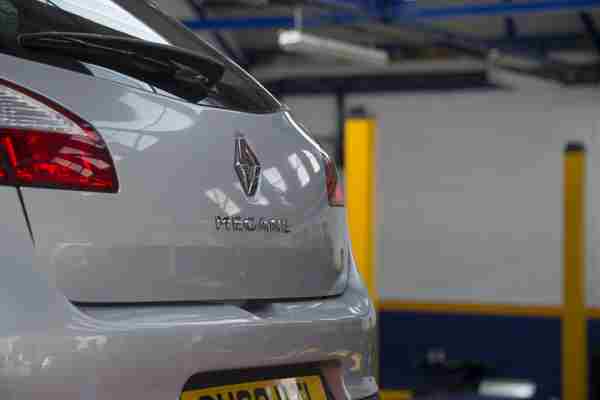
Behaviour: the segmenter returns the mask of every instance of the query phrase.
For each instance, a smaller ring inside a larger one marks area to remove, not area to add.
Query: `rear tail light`
[[[343,207],[345,204],[343,187],[339,177],[335,163],[326,153],[321,153],[325,163],[326,179],[326,183],[329,202],[330,206],[337,207]]]
[[[92,126],[72,113],[46,98],[7,81],[0,80],[0,150],[2,157],[0,168],[0,185],[27,186],[114,193],[119,189],[114,163],[105,142]]]

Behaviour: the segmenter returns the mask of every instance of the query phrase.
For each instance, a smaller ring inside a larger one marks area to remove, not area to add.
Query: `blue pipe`
[[[287,17],[267,17],[245,18],[209,18],[201,20],[184,20],[183,23],[189,28],[195,30],[209,30],[232,29],[250,29],[283,28],[288,28],[293,26],[293,18]]]
[[[397,0],[389,7],[373,11],[370,4],[364,3],[369,10],[365,15],[346,13],[335,13],[323,14],[317,17],[309,17],[305,19],[306,26],[335,25],[367,22],[373,19],[385,19],[391,22],[413,22],[475,16],[492,16],[564,11],[578,11],[591,8],[600,7],[600,0],[537,0],[525,2],[504,2],[460,5],[443,7],[417,7],[415,3],[404,0]],[[200,30],[223,29],[286,29],[294,26],[293,16],[268,16],[266,17],[231,18],[209,18],[205,20],[187,20],[183,23],[191,29]],[[334,4],[334,0],[323,0]]]
[[[273,17],[269,16],[267,17],[233,18],[209,18],[201,20],[186,20],[182,22],[189,28],[195,30],[224,30],[247,29],[288,29],[294,27],[294,21],[293,17],[283,16],[277,16]],[[321,16],[315,17],[305,17],[302,24],[306,27],[311,27],[323,25],[338,25],[349,24],[368,21],[368,18],[355,15],[356,14],[322,14]]]
[[[369,5],[368,3],[372,0],[313,0],[308,4],[315,4],[327,7],[336,8],[343,10],[355,12],[363,12],[369,10]]]
[[[455,18],[474,16],[496,16],[522,14],[564,11],[579,11],[583,9],[600,7],[600,0],[535,0],[537,1],[517,2],[507,2],[475,4],[430,8],[424,8],[414,7],[404,2],[398,5],[392,6],[389,12],[392,18],[402,19],[431,20]]]

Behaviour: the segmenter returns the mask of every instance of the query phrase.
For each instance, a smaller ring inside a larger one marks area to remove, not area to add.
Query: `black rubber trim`
[[[9,182],[3,183],[2,186],[14,187],[17,193],[21,208],[27,227],[30,238],[35,247],[35,239],[30,219],[24,200],[22,192],[20,187],[13,184],[16,179],[14,171],[8,160],[8,155],[6,154],[6,150],[4,146],[0,146],[0,164],[7,176]]]
[[[29,233],[31,239],[34,246],[35,246],[35,239],[29,215],[26,207],[21,188],[20,187],[16,187],[16,189],[21,205],[22,210],[26,223]]]
[[[69,299],[70,303],[77,307],[87,308],[120,307],[145,307],[168,306],[198,306],[221,305],[229,305],[233,304],[245,310],[267,307],[275,303],[292,303],[310,301],[324,301],[339,298],[345,294],[345,288],[341,293],[332,295],[316,297],[278,298],[254,299],[253,300],[239,299],[207,300],[181,300],[126,302],[94,302],[78,301]]]

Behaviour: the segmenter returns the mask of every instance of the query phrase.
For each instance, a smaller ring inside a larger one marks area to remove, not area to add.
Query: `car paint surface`
[[[306,298],[341,294],[345,286],[347,273],[344,260],[349,252],[344,211],[328,206],[324,169],[319,148],[287,112],[258,115],[195,105],[121,84],[0,54],[0,76],[46,96],[79,115],[95,127],[107,143],[115,161],[120,188],[118,195],[34,188],[22,188],[36,243],[35,268],[47,271],[70,300],[81,302],[108,303]],[[245,196],[234,169],[235,137],[241,134],[247,139],[263,165],[258,194],[250,198]],[[216,217],[286,218],[292,232],[231,232],[214,226]]]
[[[318,365],[334,400],[360,400],[377,394],[376,314],[355,266],[346,229],[345,209],[329,206],[321,149],[285,110],[267,114],[255,114],[197,105],[149,91],[124,79],[106,79],[0,54],[0,77],[44,96],[91,123],[103,137],[115,162],[121,190],[108,194],[34,188],[0,187],[0,207],[3,275],[0,284],[0,399],[23,400],[44,398],[109,400],[143,398],[149,400],[177,399],[189,378],[201,374],[291,366]],[[257,196],[245,197],[234,169],[235,138],[243,135],[261,163],[262,173]],[[240,232],[218,229],[215,217],[238,217],[285,219],[291,232]]]
[[[2,209],[3,227],[0,238],[6,249],[0,256],[5,273],[0,285],[0,398],[11,400],[35,399],[50,396],[67,400],[144,398],[150,400],[176,399],[188,378],[199,372],[300,364],[311,362],[322,363],[324,376],[336,400],[365,398],[377,392],[375,380],[375,313],[353,265],[347,288],[343,295],[322,300],[275,302],[262,309],[248,310],[232,304],[210,305],[149,306],[82,308],[74,307],[51,282],[45,273],[33,269],[34,250],[18,205],[16,189],[0,188],[0,200],[6,206]]]

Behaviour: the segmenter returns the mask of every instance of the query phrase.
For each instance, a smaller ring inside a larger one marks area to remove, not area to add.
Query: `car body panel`
[[[347,272],[344,261],[348,253],[344,210],[330,207],[327,198],[324,166],[319,148],[287,112],[259,115],[195,105],[114,82],[0,54],[0,77],[45,95],[92,124],[104,138],[115,161],[120,188],[117,194],[90,193],[34,188],[22,188],[36,243],[35,267],[49,271],[53,279],[71,301],[109,303],[307,298],[335,295],[344,290]],[[234,168],[235,138],[242,134],[259,158],[262,168],[258,193],[250,198],[244,194]],[[216,227],[215,217],[285,218],[292,232],[236,232]]]
[[[0,280],[0,292],[5,306],[0,309],[0,397],[4,399],[33,399],[49,395],[66,400],[94,399],[98,400],[143,397],[149,400],[176,399],[187,379],[196,374],[211,371],[222,371],[318,363],[336,400],[365,398],[376,393],[375,372],[375,313],[353,266],[347,289],[343,295],[323,300],[276,302],[261,310],[247,310],[234,305],[191,305],[131,306],[78,308],[69,303],[44,274],[32,269],[33,248],[25,230],[11,233],[4,229],[0,236],[11,249],[11,262],[5,257],[4,267],[13,269],[8,279]],[[18,212],[13,225],[25,228]]]

